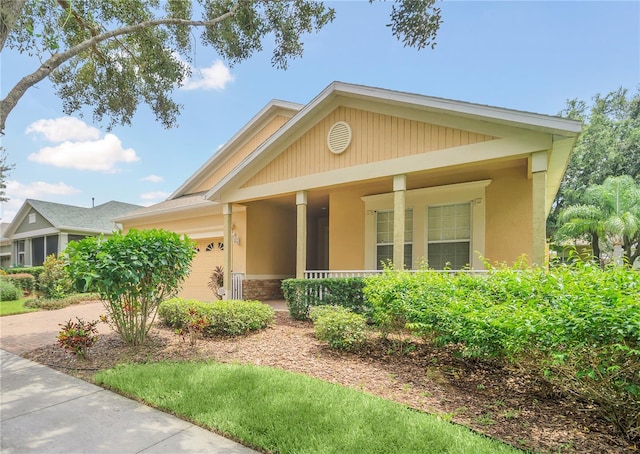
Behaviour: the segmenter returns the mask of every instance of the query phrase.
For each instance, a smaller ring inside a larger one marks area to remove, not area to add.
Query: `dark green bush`
[[[31,267],[17,267],[6,269],[7,274],[11,275],[14,274],[29,274],[33,276],[36,280],[39,276],[44,270],[44,266],[35,266]]]
[[[366,300],[363,291],[365,279],[357,277],[347,278],[307,279],[287,279],[282,282],[282,287],[289,311],[290,316],[295,319],[302,320],[307,319],[309,315],[309,309],[314,306],[323,305],[330,305],[346,307],[357,313],[368,315],[371,311],[370,306]]]
[[[365,316],[355,313],[349,309],[339,306],[315,306],[310,309],[310,317],[314,323],[315,336],[320,340],[325,341],[333,348],[350,351],[356,350],[362,346],[367,340],[367,321]]]
[[[22,290],[9,280],[2,278],[0,281],[0,301],[14,301],[22,298],[23,294]]]
[[[240,335],[256,330],[265,328],[273,323],[275,315],[272,307],[257,301],[223,300],[211,302],[174,298],[161,303],[158,310],[159,319],[167,326],[176,329],[184,329],[194,317],[204,317],[207,322],[202,331],[204,336],[223,335]]]
[[[1,278],[11,282],[17,287],[21,289],[25,293],[32,293],[35,288],[35,279],[33,275],[26,273],[15,273],[5,275]]]

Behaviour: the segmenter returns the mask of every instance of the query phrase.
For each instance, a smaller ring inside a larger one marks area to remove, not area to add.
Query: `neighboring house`
[[[483,268],[483,257],[493,262],[513,263],[524,253],[532,264],[545,265],[547,253],[545,222],[582,124],[556,117],[369,87],[333,82],[306,106],[276,100],[269,103],[164,202],[117,218],[125,229],[163,228],[188,235],[197,241],[199,250],[181,296],[209,300],[215,298],[206,285],[215,266],[224,266],[227,295],[240,296],[239,281],[243,279],[243,298],[281,298],[280,282],[287,277],[302,277],[310,270],[354,271],[379,269],[382,262],[391,261],[395,267],[419,268],[426,261],[431,268]]]
[[[0,223],[0,268],[8,268],[11,264],[11,240],[5,237],[5,232],[9,227],[11,223]]]
[[[141,206],[114,201],[109,202],[90,208],[80,207],[37,200],[27,199],[18,212],[6,232],[3,230],[4,241],[10,241],[10,258],[7,266],[35,266],[42,265],[47,256],[53,254],[57,256],[64,251],[69,241],[80,240],[88,236],[109,235],[121,227],[113,222],[116,217],[141,208]],[[3,257],[3,267],[5,262]]]

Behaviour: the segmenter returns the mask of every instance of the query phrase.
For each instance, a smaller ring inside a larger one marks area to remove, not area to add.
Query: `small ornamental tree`
[[[71,242],[66,251],[69,257],[68,272],[77,284],[86,291],[94,291],[99,293],[104,302],[107,313],[107,320],[115,331],[119,333],[127,344],[135,346],[143,344],[155,318],[157,307],[162,301],[175,296],[190,271],[191,262],[195,253],[195,245],[188,237],[167,231],[155,230],[131,230],[126,234],[116,233],[108,239],[101,237],[90,237],[78,242]]]

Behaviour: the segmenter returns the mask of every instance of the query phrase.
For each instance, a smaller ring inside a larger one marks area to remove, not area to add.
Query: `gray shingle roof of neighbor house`
[[[114,219],[126,213],[142,208],[141,206],[117,201],[110,201],[100,205],[90,208],[62,204],[31,199],[27,199],[24,203],[30,205],[44,217],[49,222],[56,228],[61,229],[72,229],[98,231],[108,233],[114,231]]]

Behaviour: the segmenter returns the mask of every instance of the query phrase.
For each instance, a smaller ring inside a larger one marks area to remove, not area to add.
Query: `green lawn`
[[[113,369],[96,374],[95,378],[97,383],[141,399],[150,404],[220,433],[242,441],[245,445],[274,453],[475,453],[514,453],[519,451],[502,443],[475,433],[464,427],[452,424],[432,415],[408,409],[402,405],[351,389],[302,375],[276,369],[248,365],[184,362],[121,365]]]
[[[12,301],[0,301],[0,316],[12,315],[30,312],[37,311],[40,309],[34,308],[28,308],[24,307],[24,302],[32,298],[23,298],[18,300]]]

